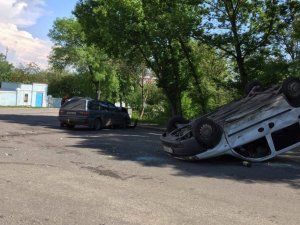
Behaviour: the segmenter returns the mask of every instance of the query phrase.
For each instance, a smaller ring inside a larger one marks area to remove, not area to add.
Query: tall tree
[[[116,69],[113,63],[103,51],[94,45],[88,45],[80,24],[73,18],[64,18],[62,19],[57,19],[54,23],[53,28],[50,30],[49,35],[52,40],[55,44],[52,50],[52,53],[50,57],[50,62],[55,69],[64,69],[68,68],[72,70],[86,75],[86,83],[90,84],[90,90],[94,90],[95,93],[90,97],[100,98],[100,92],[104,98],[111,98],[116,96],[118,91],[118,82]]]
[[[262,48],[263,48],[271,44],[272,38],[277,31],[279,23],[280,12],[279,1],[277,0],[257,0],[253,1],[235,0],[207,0],[201,5],[206,11],[206,15],[203,20],[204,35],[197,35],[197,37],[206,43],[219,49],[222,50],[225,55],[235,60],[237,67],[238,75],[236,79],[239,81],[240,87],[243,87],[248,81],[248,73],[245,67],[246,60]]]
[[[13,67],[14,69],[13,65],[8,62],[5,55],[1,53],[0,54],[0,82],[3,81],[10,81],[11,76],[13,72]]]
[[[182,93],[186,88],[186,74],[181,70],[184,63],[189,52],[182,50],[188,41],[193,29],[197,29],[199,21],[201,17],[197,17],[199,8],[196,1],[170,0],[161,1],[159,0],[147,1],[139,0],[135,1],[123,0],[113,0],[109,1],[101,0],[82,0],[76,5],[75,14],[82,26],[89,41],[94,44],[103,48],[110,54],[115,57],[136,59],[138,56],[144,60],[147,66],[151,68],[155,73],[158,79],[158,84],[163,90],[171,103],[173,114],[181,114],[181,103]]]
[[[283,50],[283,54],[288,54],[288,55],[292,62],[295,62],[299,53],[299,41],[295,36],[296,32],[296,28],[295,26],[297,22],[297,19],[300,18],[300,2],[298,1],[290,0],[286,0],[281,6],[280,29],[278,30],[276,34],[276,38],[278,42],[278,45],[282,52],[282,48]]]

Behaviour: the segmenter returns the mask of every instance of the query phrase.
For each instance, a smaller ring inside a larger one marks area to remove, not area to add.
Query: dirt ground
[[[57,119],[58,109],[38,109],[0,108],[0,225],[54,225],[52,224],[69,225],[152,224],[218,224],[273,225],[277,224],[296,225],[300,224],[300,151],[289,152],[268,162],[252,164],[252,168],[243,166],[240,160],[229,157],[224,157],[192,163],[174,159],[163,153],[159,139],[160,131],[138,127],[134,129],[106,129],[99,131],[91,131],[84,127],[78,127],[73,130],[61,129]]]

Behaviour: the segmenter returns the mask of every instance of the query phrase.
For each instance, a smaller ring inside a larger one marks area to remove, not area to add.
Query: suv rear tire
[[[93,130],[101,130],[102,128],[101,120],[99,119],[95,119],[93,123]]]

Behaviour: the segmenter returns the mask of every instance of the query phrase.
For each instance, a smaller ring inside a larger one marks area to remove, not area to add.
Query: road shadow
[[[23,124],[29,126],[37,127],[37,126],[53,128],[53,129],[58,128],[59,123],[57,118],[56,116],[42,115],[40,115],[37,111],[37,115],[27,114],[22,115],[12,114],[0,114],[0,121],[4,121],[8,123]]]
[[[240,160],[230,156],[226,156],[193,162],[189,162],[172,158],[162,151],[162,147],[159,138],[160,132],[150,129],[141,128],[129,129],[104,129],[100,131],[92,131],[84,127],[77,127],[71,130],[60,127],[56,116],[38,115],[2,115],[0,117],[0,121],[4,121],[7,123],[14,123],[23,124],[29,126],[46,128],[51,132],[59,132],[66,133],[70,139],[80,138],[81,141],[67,147],[75,148],[80,150],[91,149],[97,154],[110,156],[109,159],[116,161],[132,161],[140,164],[146,167],[161,167],[159,168],[169,167],[174,168],[174,176],[186,176],[184,177],[200,176],[221,179],[228,179],[248,183],[285,183],[296,189],[300,188],[300,149],[296,151],[286,153],[266,162],[260,163],[252,163],[250,167],[244,166]]]

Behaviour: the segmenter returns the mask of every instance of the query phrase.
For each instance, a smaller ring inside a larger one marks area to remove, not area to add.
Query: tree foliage
[[[78,72],[79,76],[84,75],[85,79],[85,84],[90,91],[89,95],[90,97],[99,98],[101,93],[101,98],[106,98],[112,100],[112,98],[116,99],[118,88],[118,82],[116,68],[112,60],[100,49],[93,45],[88,45],[80,24],[73,18],[65,18],[61,19],[57,19],[54,23],[53,28],[50,30],[49,35],[55,44],[52,50],[52,53],[50,57],[50,62],[54,69],[60,70],[69,69]],[[76,80],[81,80],[81,77],[76,77]],[[69,81],[74,83],[74,78]]]
[[[7,61],[6,56],[4,54],[0,53],[0,81],[9,81],[11,76],[13,72],[13,65]]]
[[[183,50],[182,46],[188,42],[190,34],[193,29],[197,29],[198,22],[195,18],[200,19],[198,12],[199,9],[194,1],[171,0],[163,1],[142,1],[114,0],[110,1],[98,0],[87,0],[78,2],[75,10],[75,14],[82,26],[89,42],[94,44],[106,50],[107,53],[120,58],[130,58],[135,60],[139,57],[145,61],[147,66],[151,68],[156,74],[159,87],[161,87],[171,103],[173,114],[181,113],[181,100],[182,94],[186,87],[185,82],[187,78],[186,74],[181,71],[182,64],[187,60]]]
[[[231,0],[214,0],[212,1],[205,1],[202,5],[206,12],[202,25],[205,33],[196,36],[200,39],[200,40],[221,50],[227,58],[229,57],[236,62],[237,70],[238,72],[236,78],[240,87],[243,88],[249,79],[249,72],[246,67],[246,61],[262,49],[272,44],[272,39],[277,32],[280,24],[280,8],[277,0],[259,0],[253,1]]]
[[[168,114],[182,114],[189,118],[204,114],[242,94],[245,85],[249,80],[258,79],[265,85],[278,82],[289,76],[300,76],[300,2],[291,0],[184,0],[109,0],[79,0],[74,10],[75,18],[57,19],[49,33],[54,45],[50,59],[53,71],[41,71],[34,63],[22,68],[14,68],[1,54],[0,61],[1,80],[29,82],[35,80],[49,82],[49,92],[58,97],[66,94],[95,97],[101,93],[101,97],[112,101],[125,102],[141,112],[145,112],[146,117],[155,117]],[[141,85],[142,73],[147,70],[154,72],[156,81]]]

